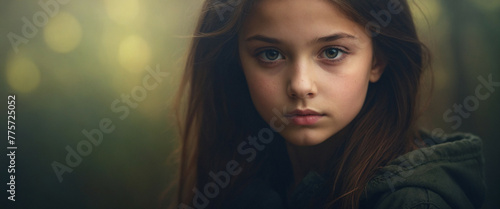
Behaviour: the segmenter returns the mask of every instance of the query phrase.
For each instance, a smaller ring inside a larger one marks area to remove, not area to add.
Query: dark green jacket
[[[483,168],[482,143],[478,137],[470,134],[456,133],[439,139],[425,138],[426,143],[432,145],[407,153],[392,161],[386,166],[380,169],[367,185],[365,192],[360,201],[361,208],[392,209],[414,209],[425,208],[446,209],[451,208],[456,209],[481,208],[485,194],[485,188]],[[324,178],[315,172],[310,172],[302,181],[287,201],[283,201],[283,195],[276,192],[263,181],[257,180],[248,186],[245,191],[227,203],[224,208],[241,209],[270,209],[291,208],[295,209],[310,208],[308,204],[312,198],[321,199],[329,192],[325,189]]]

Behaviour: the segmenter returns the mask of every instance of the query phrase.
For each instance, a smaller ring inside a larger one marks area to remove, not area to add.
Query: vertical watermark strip
[[[15,123],[16,117],[15,119],[16,111],[16,95],[9,95],[7,98],[7,119],[8,123],[7,130],[7,156],[9,161],[7,171],[9,177],[7,180],[7,191],[8,195],[7,199],[11,201],[15,201],[15,193],[16,195],[15,186],[15,178],[16,156],[16,152],[17,148],[15,135],[16,133],[15,131],[16,127]]]

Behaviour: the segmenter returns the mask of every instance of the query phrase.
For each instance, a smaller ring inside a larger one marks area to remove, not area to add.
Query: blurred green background
[[[173,117],[169,108],[179,81],[182,62],[202,1],[198,0],[109,0],[71,1],[41,0],[45,8],[36,1],[3,0],[0,9],[0,96],[2,94],[0,127],[6,127],[7,94],[16,94],[16,200],[14,204],[5,202],[7,195],[7,141],[3,141],[0,173],[2,189],[2,209],[12,205],[16,208],[157,208],[161,194],[171,181],[175,170],[174,160],[168,158],[178,145]],[[500,0],[419,0],[414,7],[421,37],[430,47],[434,57],[433,70],[435,83],[430,106],[422,118],[421,125],[429,130],[440,128],[447,132],[460,131],[477,134],[484,139],[488,192],[485,208],[500,208],[500,151],[499,119],[500,87],[488,99],[479,101],[479,105],[456,129],[453,122],[445,121],[442,115],[456,104],[463,104],[466,98],[473,95],[480,82],[477,78],[492,75],[493,81],[500,81]],[[66,165],[67,147],[89,153],[71,173],[64,173],[60,183],[51,165],[55,161]],[[99,129],[101,119],[112,120],[113,131],[103,134],[103,142],[89,150],[81,143],[88,138],[81,131]],[[161,70],[161,77],[152,77],[150,71]],[[124,98],[131,94],[131,104],[126,104]],[[1,133],[8,134],[4,128]]]

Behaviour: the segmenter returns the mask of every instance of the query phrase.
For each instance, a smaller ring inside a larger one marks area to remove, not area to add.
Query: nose
[[[315,82],[315,77],[313,67],[314,69],[314,64],[306,61],[303,61],[294,63],[289,71],[287,91],[289,97],[296,99],[301,99],[312,98],[316,96],[317,92],[317,88]]]

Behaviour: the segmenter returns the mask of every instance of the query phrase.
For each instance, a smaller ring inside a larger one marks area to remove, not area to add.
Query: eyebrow
[[[327,42],[334,41],[340,39],[346,38],[348,39],[352,39],[354,40],[358,38],[354,36],[346,33],[338,33],[336,34],[335,34],[328,36],[318,38],[315,42]]]
[[[316,42],[329,42],[344,38],[356,40],[358,38],[354,36],[346,33],[335,33],[337,34],[327,35],[329,36],[320,37],[314,40],[313,43]],[[255,41],[260,41],[269,43],[274,44],[279,44],[282,42],[278,39],[269,37],[262,35],[257,35],[249,37],[245,40],[246,42]]]

